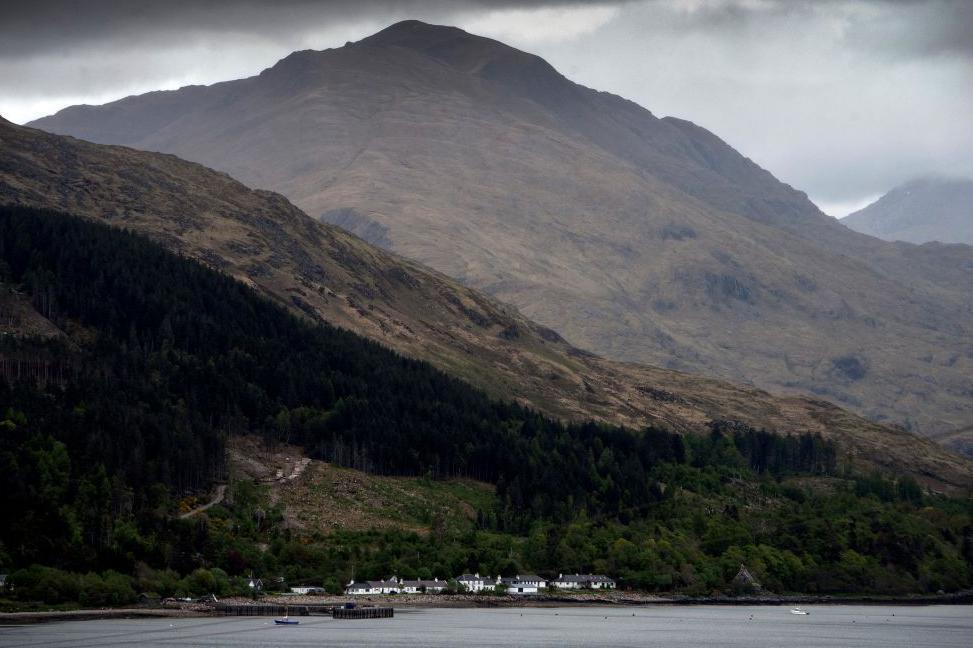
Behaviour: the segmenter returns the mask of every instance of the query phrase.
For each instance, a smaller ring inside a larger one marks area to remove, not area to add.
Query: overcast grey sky
[[[973,0],[671,0],[602,1],[432,0],[375,1],[359,0],[210,0],[206,2],[119,0],[0,0],[0,114],[19,124],[76,103],[102,103],[131,94],[250,76],[296,49],[337,47],[407,17],[458,26],[539,54],[573,80],[632,99],[660,116],[675,115],[706,127],[783,180],[804,191],[828,213],[842,216],[909,178],[930,174],[973,176]]]

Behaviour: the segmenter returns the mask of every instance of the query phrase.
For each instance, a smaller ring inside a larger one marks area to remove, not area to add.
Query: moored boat
[[[285,614],[282,618],[278,618],[274,620],[276,625],[295,625],[299,624],[299,620],[293,620],[289,618],[289,609],[285,607]]]

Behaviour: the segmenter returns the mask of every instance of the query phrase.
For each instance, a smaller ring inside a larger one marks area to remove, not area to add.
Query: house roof
[[[502,578],[501,582],[505,584],[524,583],[534,583],[532,582],[543,583],[547,580],[535,575],[529,574],[527,575],[517,575],[513,577]]]
[[[394,580],[380,580],[378,581],[370,581],[354,582],[348,585],[347,589],[365,589],[389,587],[399,587],[398,581]]]
[[[581,574],[560,575],[554,582],[594,583],[595,582],[614,582],[613,580],[604,575]]]

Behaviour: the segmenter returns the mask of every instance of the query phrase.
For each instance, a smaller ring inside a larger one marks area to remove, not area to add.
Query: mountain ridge
[[[307,212],[496,297],[580,347],[612,358],[713,375],[770,389],[823,397],[877,420],[894,422],[935,437],[968,428],[973,418],[973,397],[964,390],[973,362],[973,295],[973,254],[888,244],[850,231],[822,213],[802,193],[786,185],[705,129],[676,118],[660,119],[630,101],[574,84],[545,64],[543,82],[520,83],[508,66],[479,65],[497,59],[536,60],[534,56],[454,29],[407,23],[345,47],[290,56],[257,76],[182,93],[135,97],[90,110],[67,110],[33,123],[55,132],[177,154],[231,174],[249,185],[282,192]],[[416,38],[415,29],[463,63],[458,67],[395,42]],[[161,114],[173,119],[162,129],[152,122]]]

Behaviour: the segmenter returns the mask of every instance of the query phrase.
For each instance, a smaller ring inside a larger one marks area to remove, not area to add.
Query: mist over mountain
[[[973,368],[973,252],[965,248],[938,250],[886,243],[851,231],[819,211],[804,194],[784,184],[705,129],[677,118],[659,119],[631,101],[574,84],[536,56],[455,29],[408,21],[336,50],[296,52],[253,78],[131,97],[103,106],[76,106],[32,123],[39,128],[95,141],[177,154],[227,172],[250,186],[282,192],[305,211],[494,295],[579,346],[615,359],[649,363],[825,397],[875,419],[896,422],[929,435],[950,434],[973,424],[973,395],[967,382]]]
[[[889,241],[902,241],[919,244],[936,241],[944,243],[962,243],[973,246],[973,179],[932,177],[913,180],[891,190],[873,203],[841,220],[842,224],[853,230]]]

